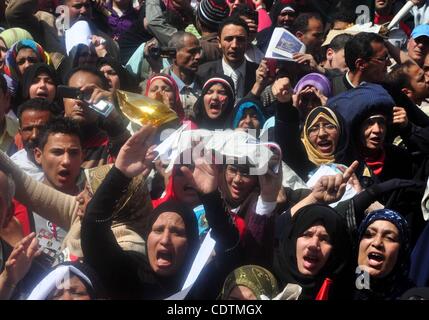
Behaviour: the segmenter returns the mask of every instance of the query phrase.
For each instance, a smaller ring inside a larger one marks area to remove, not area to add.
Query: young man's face
[[[223,56],[227,63],[233,67],[238,67],[244,60],[244,55],[247,47],[248,41],[248,35],[246,31],[242,26],[231,24],[224,26],[219,41],[219,46],[223,53]]]
[[[341,49],[335,52],[331,47],[327,51],[326,56],[327,60],[329,63],[329,67],[333,69],[339,69],[344,72],[348,70],[348,68],[345,61],[344,49]]]
[[[70,26],[71,26],[76,22],[79,20],[88,20],[92,16],[92,12],[91,1],[89,0],[68,0],[64,3],[68,6],[69,12],[70,22]]]
[[[42,150],[38,148],[35,149],[35,157],[36,161],[43,169],[47,182],[56,189],[68,193],[76,188],[76,182],[80,172],[80,167],[83,160],[83,156],[81,144],[79,138],[75,135],[59,133],[49,134],[47,142]]]

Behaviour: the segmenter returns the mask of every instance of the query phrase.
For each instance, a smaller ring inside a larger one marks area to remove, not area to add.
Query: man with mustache
[[[36,164],[34,157],[34,148],[37,147],[40,131],[54,116],[53,112],[54,106],[46,100],[41,98],[37,98],[28,100],[19,106],[18,111],[19,127],[19,134],[25,147],[12,155],[11,158],[21,169],[36,180],[41,181],[44,175],[42,170],[39,165]]]

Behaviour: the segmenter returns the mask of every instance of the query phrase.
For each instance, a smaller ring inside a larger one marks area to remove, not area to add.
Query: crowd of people
[[[0,267],[0,299],[24,300],[165,299],[172,296],[195,300],[368,300],[429,299],[429,117],[429,0],[410,0],[413,6],[392,29],[386,27],[407,1],[399,0],[135,0],[6,0],[0,7]],[[209,148],[223,161],[213,162],[205,153],[193,152],[190,161],[184,161],[184,149],[175,149],[183,140],[170,145],[168,160],[160,154],[168,138],[185,139],[184,131],[217,138]],[[285,30],[306,48],[287,59],[266,58],[270,42],[278,30]],[[137,121],[128,113],[124,97],[135,97],[154,121]],[[251,150],[234,149],[232,140],[238,137],[257,147],[269,156],[264,173],[256,170],[263,162]],[[205,253],[206,258],[190,284],[187,280],[191,270]],[[369,10],[363,18],[357,7],[363,5]],[[171,117],[160,121],[164,111]]]

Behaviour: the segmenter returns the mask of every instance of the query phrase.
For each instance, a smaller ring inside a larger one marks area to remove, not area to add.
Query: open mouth
[[[172,265],[173,257],[172,253],[170,251],[166,250],[159,250],[157,253],[156,258],[158,267],[163,268],[169,267]]]
[[[316,255],[308,254],[303,257],[304,263],[304,267],[309,270],[314,269],[318,264],[320,260]]]
[[[318,148],[323,152],[330,152],[332,151],[332,147],[333,145],[331,141],[326,140],[322,140],[317,143]]]
[[[373,267],[377,267],[381,266],[384,260],[385,260],[385,256],[383,254],[375,252],[372,252],[368,254],[368,261],[370,266]]]
[[[43,98],[46,99],[48,96],[48,94],[44,92],[39,92],[39,94],[38,92],[36,96],[39,98]]]
[[[61,180],[65,180],[69,178],[70,174],[71,174],[69,170],[65,169],[63,169],[58,172],[58,176],[59,176]]]

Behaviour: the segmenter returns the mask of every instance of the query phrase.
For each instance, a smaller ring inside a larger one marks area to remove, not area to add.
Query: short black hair
[[[355,22],[356,20],[356,13],[351,10],[343,9],[342,11],[340,8],[340,10],[333,13],[330,17],[330,21],[334,22],[337,21],[345,22],[351,24]]]
[[[304,33],[308,31],[309,21],[311,19],[316,19],[322,22],[323,25],[323,21],[322,18],[320,14],[316,12],[305,12],[307,13],[302,13],[298,15],[293,24],[292,29],[294,34],[299,31],[300,32]]]
[[[350,71],[355,71],[356,69],[355,63],[359,58],[368,61],[374,54],[371,44],[373,42],[384,43],[384,39],[380,35],[373,33],[361,32],[348,41],[345,46],[345,61]]]
[[[47,100],[43,98],[34,98],[26,101],[20,105],[19,104],[18,111],[18,115],[20,126],[21,124],[21,119],[22,113],[28,110],[47,111],[51,112],[50,113],[53,117],[55,113],[55,105]]]
[[[350,34],[340,34],[336,36],[335,36],[327,47],[332,49],[333,51],[337,52],[345,48],[346,43],[354,37]]]
[[[248,35],[249,35],[250,32],[248,27],[245,21],[238,17],[233,17],[231,16],[223,20],[219,26],[218,33],[219,38],[220,38],[224,27],[228,25],[235,25],[243,27]]]
[[[387,76],[385,81],[390,87],[390,88],[396,92],[400,92],[404,88],[411,89],[411,81],[408,69],[412,66],[418,66],[412,61],[405,61],[404,63],[395,65],[392,70]]]
[[[67,86],[70,80],[70,79],[75,73],[79,72],[83,72],[90,73],[100,78],[100,80],[102,84],[102,89],[107,90],[109,90],[109,84],[103,73],[95,68],[96,67],[86,66],[80,66],[72,69],[68,72],[64,78],[64,82]]]
[[[7,82],[3,74],[0,74],[0,89],[5,96],[8,92],[8,89]]]
[[[248,5],[244,4],[239,4],[238,6],[234,8],[231,15],[229,16],[236,18],[240,18],[240,16],[244,16],[251,19],[255,21],[256,24],[258,24],[258,14],[255,10],[251,9]]]
[[[46,144],[50,135],[59,133],[78,137],[79,141],[81,145],[83,140],[81,131],[78,123],[71,119],[66,117],[62,117],[60,118],[55,118],[47,123],[40,135],[39,144],[38,142],[38,146],[42,151]]]

